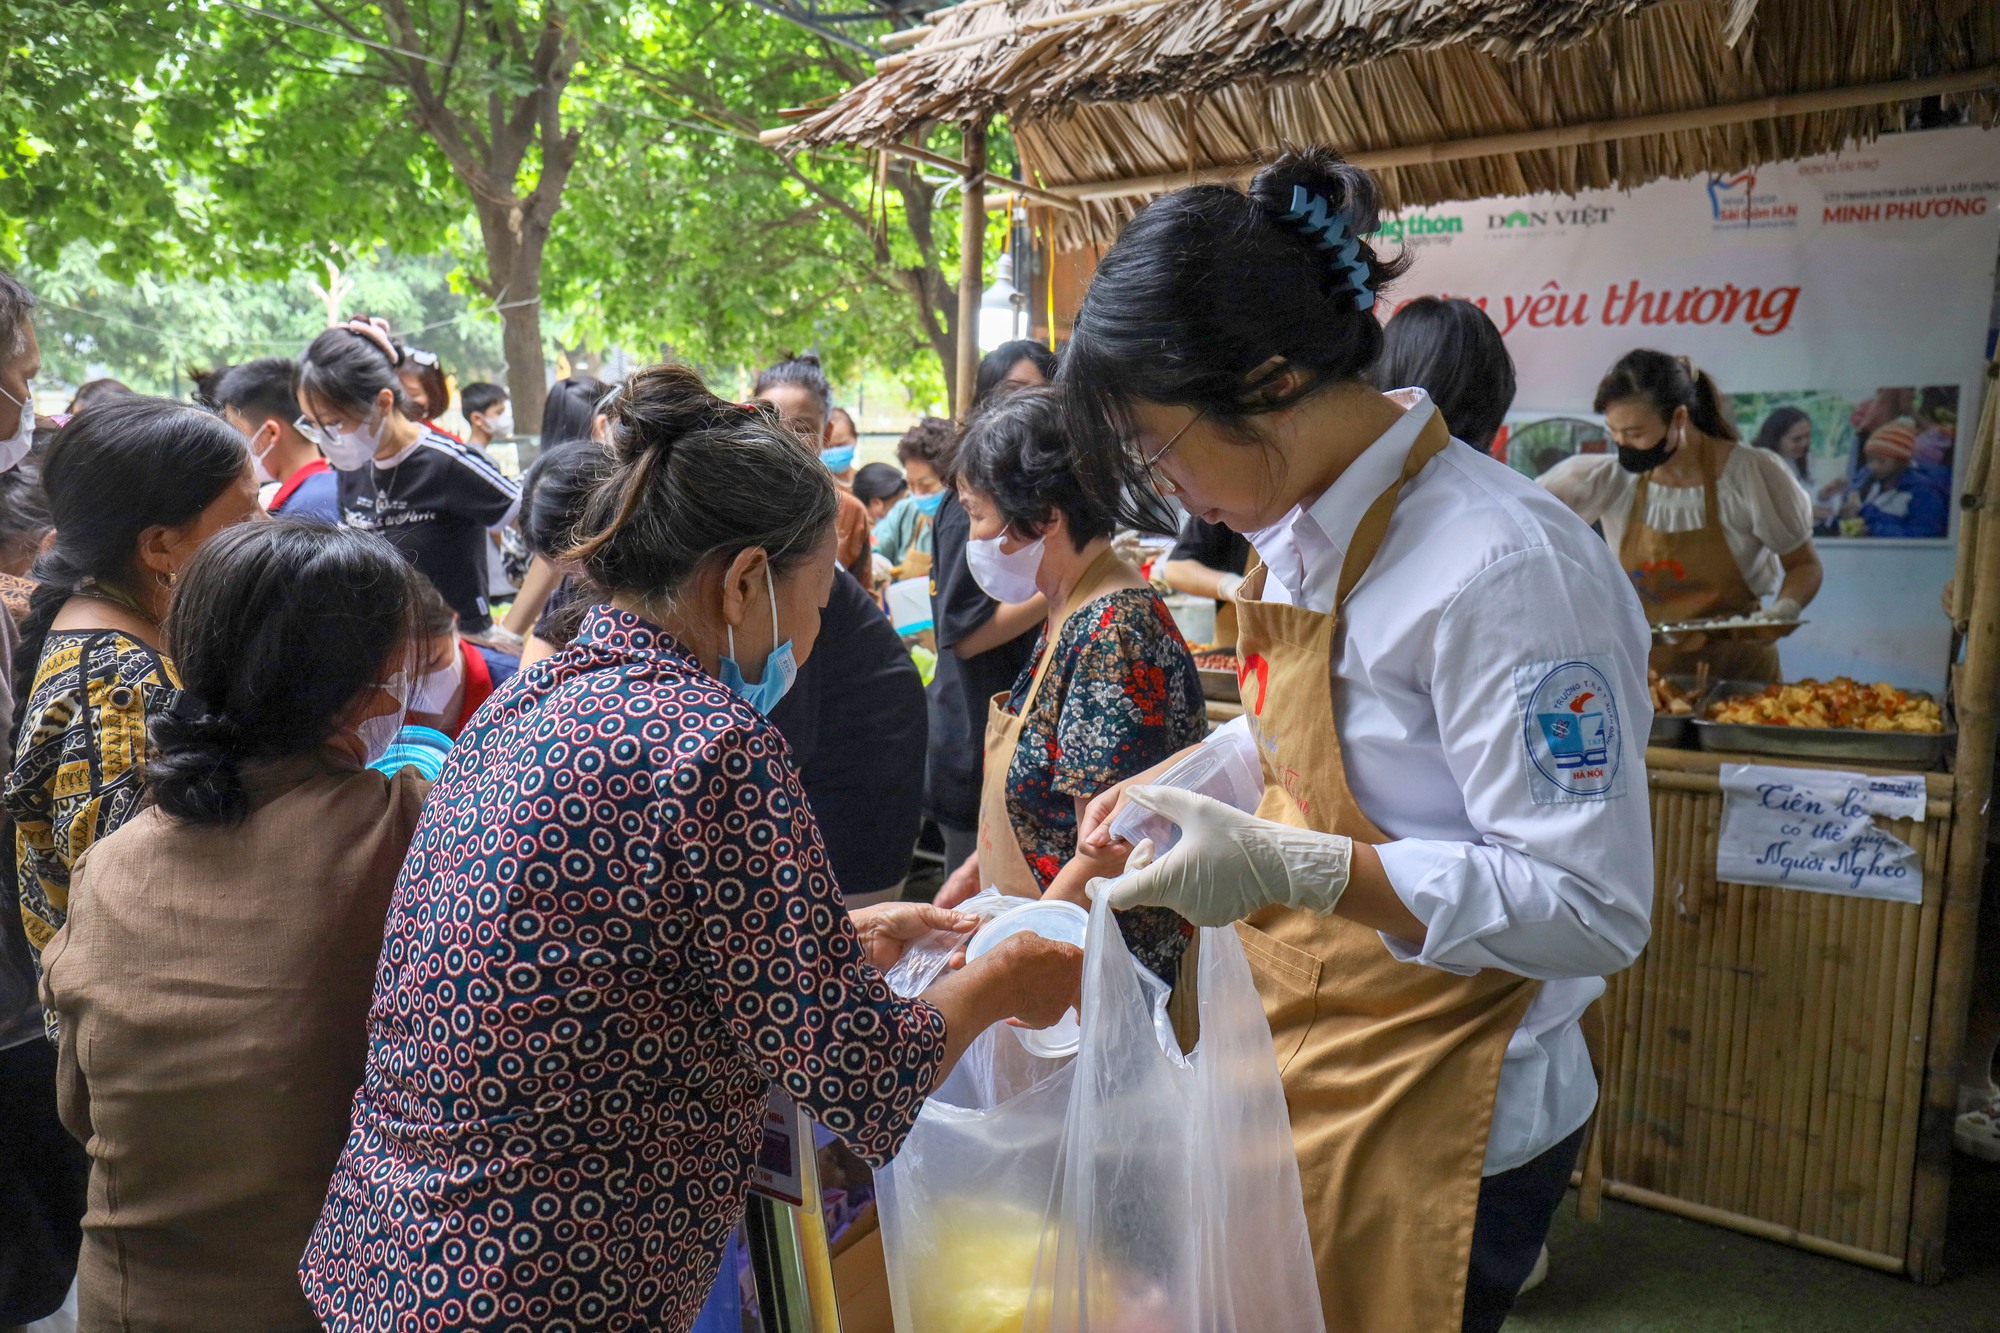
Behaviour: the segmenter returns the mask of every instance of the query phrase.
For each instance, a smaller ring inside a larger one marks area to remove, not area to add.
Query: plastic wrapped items
[[[1104,903],[1093,910],[1086,955],[1081,1047],[1071,1061],[1040,1059],[995,1027],[981,1035],[922,1112],[901,1154],[876,1179],[898,1333],[1324,1333],[1282,1088],[1263,1011],[1234,929],[1203,930],[1198,975],[1201,1040],[1184,1058],[1166,1020],[1166,986],[1135,965]]]
[[[1154,784],[1200,793],[1247,813],[1254,813],[1263,797],[1264,781],[1257,763],[1230,736],[1212,738],[1171,767]],[[1136,847],[1140,840],[1150,838],[1154,844],[1154,860],[1158,860],[1181,839],[1180,828],[1164,816],[1129,801],[1110,824],[1110,833]]]

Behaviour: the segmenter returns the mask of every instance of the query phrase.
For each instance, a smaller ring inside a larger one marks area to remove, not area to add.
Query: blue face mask
[[[914,495],[912,502],[917,511],[927,517],[933,517],[941,505],[945,494],[943,489],[926,495]]]
[[[721,682],[762,714],[768,715],[792,687],[798,670],[792,641],[788,639],[774,647],[763,667],[761,679],[754,684],[746,681],[734,654],[733,627],[727,627],[729,652],[720,658],[719,669]],[[774,644],[777,640],[778,628],[774,587],[768,561],[766,567],[767,594],[770,598]]]
[[[822,450],[819,455],[820,459],[831,472],[837,475],[848,471],[854,463],[857,445],[842,445]]]

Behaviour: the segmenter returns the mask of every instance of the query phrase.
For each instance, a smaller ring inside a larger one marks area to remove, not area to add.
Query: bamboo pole
[[[1905,1112],[1899,1120],[1896,1153],[1897,1172],[1890,1230],[1900,1246],[1910,1234],[1915,1183],[1915,1164],[1923,1106],[1925,1061],[1929,1032],[1930,999],[1933,993],[1937,943],[1944,895],[1943,888],[1950,835],[1949,825],[1935,838],[1932,863],[1927,862],[1924,899],[1917,928],[1914,972],[1911,980],[1909,1030],[1903,1059]]]
[[[1412,166],[1431,166],[1473,157],[1506,156],[1561,148],[1605,144],[1634,138],[1736,126],[1754,121],[1819,114],[1872,105],[1972,92],[2000,84],[2000,65],[1933,77],[1816,90],[1651,115],[1381,149],[1356,150],[1345,155],[1351,163],[1372,170]],[[1068,198],[1084,201],[1158,193],[1190,184],[1209,182],[1240,183],[1265,164],[1261,160],[1148,176],[1081,182],[1054,187]]]
[[[1919,1139],[1909,1256],[1911,1274],[1927,1284],[1943,1280],[1942,1256],[1948,1204],[1952,1129],[1969,994],[1993,775],[1996,695],[2000,695],[2000,522],[1977,523],[1977,550],[1965,573],[1972,581],[1963,664],[1956,677],[1958,744],[1955,766],[1956,803],[1948,855],[1927,1058],[1925,1108]],[[2000,507],[2000,468],[1985,465],[1983,489],[1974,502],[1982,511]],[[1975,458],[1995,452],[1995,415],[1982,412],[1982,429],[1975,445]],[[1996,387],[1989,367],[1988,394]]]
[[[2000,431],[2000,393],[2000,360],[1988,365],[1980,418],[1975,436],[1975,451],[1968,465],[1961,510],[1950,615],[1955,629],[1963,634],[1969,616],[1972,581],[1970,567],[1982,511],[1977,498],[1984,494],[1986,474],[1992,463],[1990,443]],[[1988,441],[1988,448],[1979,448],[1978,441]]]
[[[1898,1272],[1903,1266],[1900,1258],[1836,1242],[1767,1220],[1752,1217],[1608,1179],[1604,1189],[1608,1196],[1705,1223],[1724,1227],[1757,1237],[1787,1243],[1806,1250],[1885,1272]]]
[[[970,121],[963,126],[965,169],[961,215],[959,300],[958,309],[955,410],[961,421],[971,412],[980,352],[978,342],[979,307],[983,289],[983,262],[985,223],[983,196],[987,156],[985,121]]]

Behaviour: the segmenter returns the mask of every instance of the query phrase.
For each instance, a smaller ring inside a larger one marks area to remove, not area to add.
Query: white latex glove
[[[1216,599],[1225,602],[1234,602],[1244,581],[1243,576],[1232,574],[1224,574],[1218,582],[1216,592]]]
[[[1101,890],[1118,911],[1141,906],[1166,906],[1197,926],[1221,926],[1275,903],[1331,915],[1349,881],[1352,843],[1348,837],[1298,828],[1257,817],[1200,794],[1161,786],[1140,786],[1127,792],[1128,799],[1173,821],[1183,831],[1180,841],[1158,861],[1147,865],[1136,848],[1125,873],[1114,879],[1093,879],[1086,888],[1094,899]],[[1140,846],[1150,854],[1149,841]]]
[[[1771,620],[1786,621],[1798,619],[1804,608],[1796,600],[1786,597],[1779,597],[1772,602],[1765,612],[1765,616]]]
[[[1116,558],[1138,569],[1145,562],[1145,553],[1139,532],[1127,530],[1114,534],[1111,544]]]

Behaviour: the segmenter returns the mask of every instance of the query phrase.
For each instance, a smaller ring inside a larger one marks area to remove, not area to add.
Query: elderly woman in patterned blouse
[[[971,420],[953,458],[953,479],[970,521],[969,564],[983,589],[1000,602],[1019,603],[1043,593],[1050,611],[1032,657],[1004,700],[991,700],[978,848],[941,889],[937,905],[952,907],[985,884],[1019,894],[1057,896],[1088,906],[1083,886],[1094,873],[1115,874],[1122,866],[1077,856],[1077,817],[1096,794],[1202,740],[1207,732],[1205,706],[1193,657],[1160,596],[1111,550],[1115,516],[1109,503],[1079,485],[1051,389],[1029,386],[995,398]],[[1122,933],[1136,958],[1171,983],[1192,929],[1170,910],[1143,907],[1119,915]]]
[[[328,1329],[688,1329],[708,1292],[748,1187],[768,1091],[776,1084],[873,1165],[895,1154],[925,1097],[976,1034],[1005,1017],[1046,1026],[1079,998],[1080,953],[1030,936],[1011,940],[911,1001],[894,997],[878,973],[910,938],[958,915],[903,905],[846,913],[787,748],[764,717],[813,645],[834,570],[835,486],[816,456],[768,415],[714,398],[691,370],[661,366],[638,373],[610,407],[615,467],[599,488],[577,557],[610,601],[589,611],[573,644],[502,686],[462,736],[424,811],[391,905],[370,1016],[370,1050],[349,1137],[300,1271],[305,1294]]]

